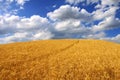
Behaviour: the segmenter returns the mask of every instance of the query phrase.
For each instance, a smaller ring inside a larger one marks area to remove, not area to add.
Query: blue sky
[[[0,44],[5,43],[18,42],[34,40],[56,39],[76,38],[79,39],[94,39],[107,40],[120,43],[120,0],[0,0]]]

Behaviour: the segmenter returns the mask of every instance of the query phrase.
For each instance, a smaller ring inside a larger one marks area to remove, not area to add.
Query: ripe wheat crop
[[[42,41],[36,41],[16,43],[0,45],[0,80],[120,80],[120,44],[105,41],[97,40],[44,40]]]

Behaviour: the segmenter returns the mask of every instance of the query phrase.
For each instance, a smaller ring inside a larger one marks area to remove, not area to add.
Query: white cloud
[[[93,31],[99,31],[112,29],[120,27],[120,20],[118,18],[112,17],[106,17],[106,18],[97,25],[96,25],[93,27]]]
[[[95,39],[99,39],[107,37],[105,36],[107,35],[103,32],[97,32],[99,33],[95,33],[86,35],[81,36],[84,38]]]
[[[4,16],[0,16],[0,28],[1,26],[0,30],[0,34],[5,34],[10,32],[10,33],[15,31],[16,27],[16,25],[19,21],[20,20],[18,16],[13,16],[15,15],[9,16],[11,15],[6,15]]]
[[[110,40],[112,40],[112,41],[120,43],[120,34],[119,34],[116,36],[111,38]]]
[[[105,17],[115,16],[116,11],[118,8],[119,7],[110,6],[112,7],[107,7],[105,8],[101,7],[95,11],[92,12],[94,20],[99,20],[107,18]],[[99,5],[96,6],[99,7]]]
[[[51,18],[49,19],[56,20],[62,20],[72,18],[76,18],[80,15],[78,14],[80,9],[81,8],[73,7],[69,6],[71,5],[65,5],[61,6],[58,10],[57,8],[54,12],[50,12],[46,15],[49,17]],[[74,14],[74,15],[73,16],[73,14]]]
[[[120,0],[65,0],[67,2],[71,4],[75,4],[75,5],[83,2],[87,2],[85,3],[88,4],[88,5],[92,3],[92,4],[95,3],[100,3],[100,1],[101,1],[101,5],[106,6],[107,5],[111,6],[114,5],[115,6],[119,4]]]
[[[52,30],[50,29],[51,25],[48,20],[47,18],[44,18],[37,15],[34,15],[29,18],[21,17],[13,15],[6,15],[4,16],[0,16],[0,35],[4,36],[5,37],[0,38],[0,43],[16,42],[21,41],[33,40],[40,39],[49,39],[53,37],[54,35],[48,30]],[[5,35],[9,34],[10,35],[6,36]]]
[[[23,7],[26,2],[30,0],[1,0],[0,3],[0,15],[3,15],[7,13],[8,15],[8,13],[11,14],[17,14],[18,11],[22,9],[24,9],[24,7]]]
[[[107,30],[116,28],[120,27],[120,20],[117,18],[115,18],[116,11],[118,8],[118,6],[111,6],[106,7],[104,6],[108,4],[104,2],[105,3],[99,4],[95,7],[96,9],[97,10],[90,13],[86,9],[73,6],[69,5],[65,5],[59,6],[61,7],[57,9],[52,12],[50,12],[46,15],[48,16],[44,18],[38,15],[34,15],[28,18],[15,15],[8,14],[0,15],[0,36],[3,36],[1,37],[0,38],[0,43],[16,42],[21,41],[36,40],[40,39],[63,38],[88,38],[101,39],[105,39],[113,41],[120,42],[117,40],[120,40],[120,35],[116,36],[117,37],[108,38],[105,33],[104,30]],[[23,6],[27,0],[7,0],[11,3],[15,1],[17,5]],[[66,0],[66,2],[68,2],[70,1],[71,4],[76,4],[80,2],[83,2],[84,0]],[[88,0],[87,3],[87,4],[91,3],[95,3],[99,0]],[[96,21],[99,20],[98,24],[94,24],[95,20]],[[6,12],[8,10],[9,12],[8,8],[6,8]],[[10,9],[9,3],[8,5],[9,9]],[[117,3],[113,3],[114,4],[118,5],[117,4]],[[113,4],[111,2],[108,2],[112,4],[109,5]]]
[[[49,28],[49,24],[50,25],[48,20],[46,19],[48,18],[43,18],[37,15],[34,15],[29,18],[26,18],[13,15],[6,15],[4,16],[0,16],[0,26],[1,26],[0,30],[0,34],[12,33],[17,32],[21,32],[26,30],[27,31],[32,31],[30,30],[34,31],[32,30],[38,30],[42,29]]]
[[[113,6],[111,5],[117,6],[119,4],[120,0],[102,0],[101,3],[102,5],[107,6],[105,5]]]
[[[11,35],[7,36],[3,38],[0,38],[0,43],[10,43],[17,42],[26,41],[35,40],[39,40],[43,39],[41,40],[46,39],[50,39],[54,36],[51,32],[47,31],[39,31],[41,32],[36,32],[34,35],[33,32],[25,32],[19,33],[21,32],[17,32]]]
[[[86,22],[89,23],[92,19],[91,14],[86,11],[85,9],[81,9],[77,7],[75,7],[68,5],[62,5],[61,7],[52,12],[49,12],[47,15],[50,19],[54,21],[54,28],[55,34],[54,38],[71,38],[69,37],[77,38],[81,36],[82,35],[91,33],[90,28],[85,27],[82,22]]]
[[[77,30],[81,25],[81,24],[80,20],[69,19],[69,20],[62,21],[58,22],[57,23],[55,27],[58,31],[61,31],[62,29],[62,31],[70,29],[68,30],[72,30],[76,28]]]
[[[33,32],[26,32],[18,33],[18,32],[13,34],[9,36],[3,37],[5,38],[0,38],[0,43],[6,43],[19,42],[24,41],[37,40],[50,39],[54,36],[51,32],[47,31],[43,31],[39,32],[36,32],[34,35]]]
[[[73,7],[69,5],[62,5],[61,7],[52,12],[49,12],[47,15],[49,18],[55,21],[57,20],[58,21],[63,20],[61,21],[68,19],[78,19],[84,21],[89,21],[93,18],[90,16],[93,16],[84,9],[81,9],[77,7]]]
[[[95,3],[96,3],[100,0],[67,0],[65,1],[71,4],[75,4],[75,5],[82,2],[86,2],[86,4]]]
[[[33,40],[37,40],[42,39],[42,40],[45,39],[50,39],[55,36],[53,35],[55,34],[50,33],[52,32],[46,31],[42,31],[37,33],[33,36]]]
[[[108,30],[120,27],[119,24],[120,26],[120,20],[116,18],[115,17],[116,10],[119,8],[115,6],[106,7],[102,7],[97,5],[97,10],[91,13],[88,12],[84,9],[80,9],[80,8],[68,5],[62,5],[61,7],[52,12],[49,12],[47,15],[50,19],[54,21],[54,27],[55,31],[54,35],[55,34],[54,38],[91,38],[98,39],[105,38],[106,36],[106,32],[105,34],[104,30]],[[96,20],[101,20],[98,24],[94,25],[95,24],[91,24],[95,21],[98,21]],[[86,24],[88,24],[88,27],[86,27]]]
[[[56,22],[54,25],[54,29],[53,33],[55,34],[54,37],[55,38],[81,38],[82,35],[86,35],[94,33],[92,32],[90,27],[86,27],[82,24],[81,24],[80,20],[72,19],[68,19],[70,20],[59,21],[61,22]]]
[[[17,24],[17,28],[20,29],[32,30],[36,29],[34,30],[41,29],[49,28],[49,22],[47,18],[43,18],[37,15],[34,15],[29,18],[21,18],[20,22]]]
[[[13,42],[24,41],[29,40],[28,37],[29,39],[28,35],[29,35],[27,32],[19,33],[18,32],[14,34],[3,38],[0,38],[0,43],[9,43]]]
[[[30,0],[14,0],[18,3],[16,4],[23,5],[28,1]]]
[[[71,4],[77,4],[84,1],[85,0],[67,0],[65,1]]]

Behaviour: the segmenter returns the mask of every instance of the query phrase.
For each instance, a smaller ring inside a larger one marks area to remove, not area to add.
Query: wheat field
[[[0,47],[0,80],[120,80],[120,44],[105,41],[99,40],[75,40],[67,39],[65,40],[43,40],[39,41],[23,42],[7,44],[1,44]]]

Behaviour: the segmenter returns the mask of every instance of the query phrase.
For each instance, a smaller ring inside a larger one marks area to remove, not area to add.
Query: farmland
[[[22,42],[7,44],[1,44],[0,47],[0,80],[120,80],[120,44],[115,43],[106,41],[98,40],[78,40],[67,39],[63,40],[44,40],[38,41]]]

